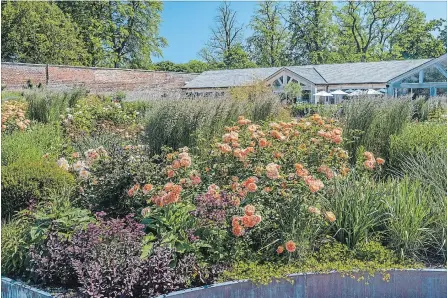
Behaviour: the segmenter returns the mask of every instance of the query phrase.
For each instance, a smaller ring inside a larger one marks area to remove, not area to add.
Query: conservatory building
[[[319,99],[315,94],[320,91],[331,92],[335,90],[341,90],[349,94],[354,91],[360,92],[366,90],[371,90],[392,96],[398,96],[410,94],[414,96],[422,95],[431,96],[447,94],[447,53],[437,58],[427,59],[350,63],[294,66],[225,70],[206,71],[185,84],[183,88],[187,93],[206,96],[210,95],[223,94],[228,88],[251,85],[258,82],[262,82],[272,87],[274,93],[284,93],[284,87],[291,82],[300,84],[302,91],[301,100],[317,103]]]

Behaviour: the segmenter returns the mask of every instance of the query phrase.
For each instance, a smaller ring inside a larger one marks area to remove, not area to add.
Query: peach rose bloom
[[[374,160],[368,160],[364,162],[364,165],[367,169],[372,170],[374,169]]]
[[[291,240],[289,240],[285,245],[286,249],[289,253],[294,252],[296,249],[296,244]]]
[[[282,254],[284,251],[284,247],[282,246],[278,246],[277,251],[276,249],[277,254]]]
[[[244,233],[244,228],[243,230],[242,226],[238,225],[234,227],[233,226],[232,232],[234,236],[239,237],[243,235]]]
[[[373,153],[367,151],[365,152],[364,153],[364,157],[369,160],[372,159],[374,159],[374,157]]]
[[[321,213],[321,211],[317,208],[313,206],[310,206],[308,209],[309,212],[313,214],[320,215]]]
[[[262,138],[260,138],[259,141],[259,146],[262,147],[267,147],[269,144],[270,143],[266,140],[268,139]]]
[[[153,189],[153,185],[151,184],[146,184],[144,185],[142,190],[144,194],[146,194],[152,190]]]
[[[246,206],[245,206],[244,210],[245,214],[249,216],[254,214],[255,212],[255,207],[252,205],[248,205]]]
[[[249,183],[247,186],[248,191],[251,192],[255,192],[257,189],[257,185],[254,183]]]
[[[336,217],[334,213],[330,211],[328,211],[324,213],[324,215],[325,219],[329,221],[330,222],[334,222],[336,219]]]
[[[377,164],[382,165],[385,163],[385,160],[379,157],[379,158],[376,159]]]

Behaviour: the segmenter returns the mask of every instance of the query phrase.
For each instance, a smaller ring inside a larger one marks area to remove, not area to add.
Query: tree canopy
[[[70,17],[64,14],[55,3],[45,2],[34,2],[22,1],[14,2],[10,1],[8,2],[2,2],[1,24],[2,30],[1,36],[2,46],[1,57],[3,61],[38,63],[66,64],[77,65],[85,65],[89,63],[89,57],[75,24],[71,21]]]
[[[439,56],[447,52],[447,20],[428,20],[423,12],[407,2],[383,1],[347,1],[337,6],[329,1],[295,1],[284,3],[273,1],[260,2],[256,7],[249,24],[250,36],[244,36],[244,24],[239,22],[237,13],[226,0],[218,7],[214,24],[211,28],[209,40],[199,54],[201,59],[178,64],[168,61],[153,63],[152,57],[162,56],[162,50],[167,44],[167,40],[159,35],[163,7],[162,2],[158,1],[2,1],[2,35],[2,60],[21,62],[152,69],[168,71],[201,72],[208,70],[276,66],[426,58]]]

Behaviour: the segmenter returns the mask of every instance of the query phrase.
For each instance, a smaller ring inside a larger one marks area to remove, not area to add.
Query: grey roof
[[[327,83],[325,79],[322,76],[314,67],[310,66],[287,66],[289,67],[284,67],[286,68],[300,76],[314,83],[315,84],[325,84]]]
[[[330,84],[362,83],[385,83],[397,76],[423,64],[431,60],[432,59],[420,59],[416,60],[385,61],[377,62],[365,62],[355,63],[333,64],[326,64],[313,66],[325,79]]]
[[[383,61],[379,62],[367,62],[336,64],[309,65],[301,66],[288,66],[284,68],[289,70],[306,79],[318,85],[331,84],[348,84],[371,83],[385,83],[398,76],[433,59],[419,59],[417,60]],[[184,88],[220,88],[247,85],[257,80],[264,80],[279,71],[283,67],[273,67],[271,68],[258,68],[227,70],[208,71],[204,72],[185,85]]]
[[[260,80],[264,80],[277,71],[281,69],[281,67],[273,67],[271,68],[256,68],[240,69],[228,70],[206,71],[201,74],[185,85],[184,88],[223,88],[227,87],[248,85],[256,81]]]

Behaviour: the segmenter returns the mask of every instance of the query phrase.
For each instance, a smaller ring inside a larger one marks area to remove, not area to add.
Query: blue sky
[[[163,60],[169,60],[178,63],[183,63],[193,59],[199,59],[198,53],[207,41],[210,34],[210,29],[214,24],[214,18],[216,14],[217,7],[220,5],[220,1],[165,1],[162,15],[161,36],[167,38],[169,46],[163,49],[163,58],[153,58],[155,62]],[[442,18],[447,19],[447,1],[420,1],[416,2],[410,1],[408,2],[426,13],[428,19],[435,19]],[[246,37],[250,36],[250,31],[247,27],[253,13],[257,4],[255,1],[235,1],[231,3],[232,8],[237,11],[237,16],[240,23],[244,24]]]

